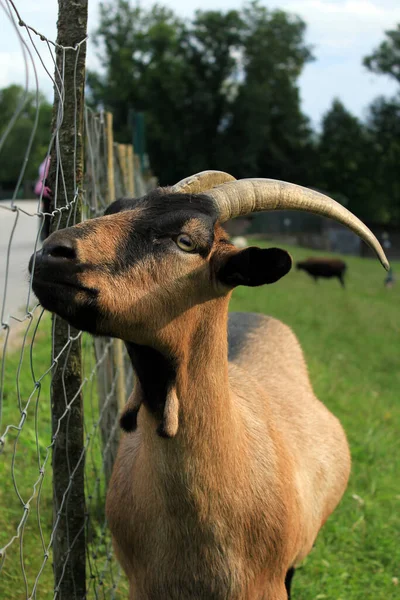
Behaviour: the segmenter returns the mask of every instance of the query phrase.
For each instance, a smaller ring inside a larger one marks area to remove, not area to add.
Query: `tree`
[[[384,221],[400,225],[400,182],[399,178],[400,152],[400,95],[392,99],[378,98],[370,105],[367,120],[367,125],[373,144],[375,163],[371,172],[373,173],[374,199],[375,205],[379,206],[379,213]],[[396,29],[386,32],[386,38],[372,54],[364,59],[364,65],[375,73],[390,75],[400,84],[400,23]]]
[[[131,135],[128,123],[129,110],[143,111],[146,116],[147,144],[152,167],[162,184],[171,183],[191,172],[209,168],[227,168],[236,176],[276,176],[284,174],[294,178],[301,174],[304,182],[306,148],[311,148],[309,124],[300,111],[297,79],[305,63],[312,58],[310,49],[303,43],[305,24],[299,19],[281,11],[270,11],[256,2],[246,5],[242,11],[198,11],[192,23],[184,23],[169,10],[157,5],[147,10],[140,5],[132,6],[125,0],[114,3],[102,3],[100,11],[100,26],[95,35],[105,71],[104,77],[91,72],[88,77],[89,93],[95,105],[103,105],[114,113],[117,140],[128,141]]]
[[[400,98],[394,99],[377,98],[369,108],[367,124],[373,142],[374,154],[373,180],[374,196],[372,200],[374,206],[380,208],[377,212],[383,222],[390,222],[395,225],[400,225],[400,180],[399,176],[400,162]]]
[[[311,50],[304,43],[305,23],[300,19],[279,10],[271,11],[257,3],[252,3],[243,10],[244,31],[242,53],[243,77],[238,89],[237,97],[232,107],[231,120],[226,132],[226,145],[230,153],[226,167],[239,177],[245,177],[251,174],[291,180],[306,184],[311,182],[310,157],[313,149],[311,130],[307,119],[301,112],[297,80],[305,64],[312,59]]]
[[[52,109],[50,105],[40,93],[37,99],[35,92],[26,92],[21,86],[15,85],[0,90],[0,139],[5,132],[18,106],[22,107],[12,128],[9,132],[1,149],[0,170],[0,186],[14,186],[20,174],[26,150],[28,146],[32,132],[35,126],[37,106],[39,107],[38,120],[25,173],[25,179],[35,179],[38,175],[38,167],[45,157],[47,152],[50,136],[50,130]]]
[[[396,29],[391,31],[386,32],[387,39],[383,41],[377,49],[370,55],[364,58],[363,62],[366,67],[375,73],[388,75],[392,77],[400,84],[400,24],[398,24]]]
[[[172,158],[172,172],[179,170],[182,159],[178,143],[183,131],[181,118],[187,111],[187,85],[185,71],[186,66],[182,54],[183,23],[169,10],[156,5],[147,11],[139,5],[133,6],[125,0],[119,0],[115,3],[101,3],[100,8],[100,25],[94,37],[95,42],[101,50],[100,54],[105,72],[104,77],[92,72],[88,73],[89,98],[95,106],[102,105],[113,112],[116,139],[121,142],[130,142],[129,112],[133,109],[145,112],[148,137],[148,145],[153,168],[162,181],[168,182],[169,175],[165,165],[166,157]]]
[[[374,191],[374,178],[370,176],[374,171],[376,164],[373,142],[366,127],[344,107],[340,100],[335,99],[329,111],[324,115],[322,123],[322,130],[319,142],[318,152],[321,168],[321,175],[319,187],[347,205],[349,209],[361,218],[368,219],[376,219],[378,213]]]

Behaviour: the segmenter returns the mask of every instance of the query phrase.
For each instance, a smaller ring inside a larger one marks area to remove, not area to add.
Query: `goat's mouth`
[[[93,334],[97,333],[99,318],[99,313],[97,305],[97,298],[98,292],[80,285],[67,282],[45,280],[34,275],[32,282],[32,288],[41,305],[47,310],[59,316],[65,320],[71,325],[77,329],[89,332]]]
[[[29,265],[32,282],[32,289],[43,308],[60,316],[76,328],[95,333],[98,316],[97,304],[98,290],[86,286],[79,281],[79,269],[73,267],[66,262],[65,266],[61,261],[57,261],[43,260],[39,254],[31,258]]]
[[[98,291],[95,289],[87,287],[79,283],[66,280],[50,278],[45,278],[38,276],[34,273],[32,277],[32,288],[36,296],[41,300],[40,295],[48,293],[50,288],[54,288],[59,290],[59,293],[82,292],[88,296],[94,298],[98,295]]]
[[[60,278],[45,277],[41,274],[37,276],[33,272],[32,281],[32,289],[43,308],[60,316],[66,320],[72,325],[80,329],[93,331],[95,318],[96,299],[98,294],[97,290],[86,287],[78,283],[63,280]]]

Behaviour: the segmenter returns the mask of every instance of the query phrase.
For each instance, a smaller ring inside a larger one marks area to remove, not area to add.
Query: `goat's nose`
[[[63,259],[74,260],[77,258],[76,245],[74,240],[69,237],[65,236],[59,236],[55,239],[50,239],[43,244],[42,252],[44,256],[55,258],[59,258]]]

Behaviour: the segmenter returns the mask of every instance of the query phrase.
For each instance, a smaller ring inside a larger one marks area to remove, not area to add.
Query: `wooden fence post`
[[[119,417],[119,413],[125,403],[125,376],[123,356],[123,344],[121,340],[113,340],[112,350],[103,363],[103,374],[98,380],[99,409],[103,414],[100,426],[103,450],[103,465],[107,486],[110,479],[117,451],[119,439],[119,429],[114,427],[116,421]],[[115,200],[114,144],[113,137],[113,114],[106,112],[105,117],[105,126],[107,157],[107,199],[109,204]],[[100,357],[104,349],[104,340],[97,338],[95,341],[96,355]],[[116,378],[116,393],[109,397],[113,382],[115,369],[117,369]],[[107,407],[103,412],[104,402],[107,402]]]
[[[135,195],[135,188],[134,171],[135,167],[134,160],[134,151],[133,147],[130,143],[127,147],[127,151],[126,162],[127,166],[128,188],[129,196],[134,197]]]
[[[85,532],[86,524],[84,478],[85,455],[84,448],[84,424],[81,369],[82,365],[80,334],[59,317],[53,316],[53,359],[58,358],[51,385],[51,400],[53,453],[52,457],[53,475],[53,566],[55,583],[54,597],[59,600],[84,599],[86,595],[86,545]],[[51,210],[61,209],[50,224],[52,230],[63,228],[81,220],[81,194],[83,183],[83,143],[84,97],[86,44],[88,0],[59,0],[59,6],[55,77],[56,87],[53,109],[53,131],[57,137],[52,149],[48,181],[54,195]],[[64,90],[61,112],[60,90]],[[60,184],[63,176],[65,184]]]

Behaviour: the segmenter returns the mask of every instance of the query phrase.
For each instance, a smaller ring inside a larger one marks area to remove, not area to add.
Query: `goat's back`
[[[319,529],[339,502],[346,487],[350,468],[350,459],[347,441],[339,420],[314,396],[302,350],[296,337],[289,327],[274,318],[252,313],[231,313],[229,317],[228,339],[229,343],[229,354],[232,388],[244,381],[262,393],[263,401],[268,403],[268,418],[274,420],[273,425],[278,432],[294,462],[296,471],[295,479],[309,528],[303,548],[298,556],[299,560],[309,551],[308,545],[313,543]],[[252,410],[261,410],[257,401],[253,396]]]

